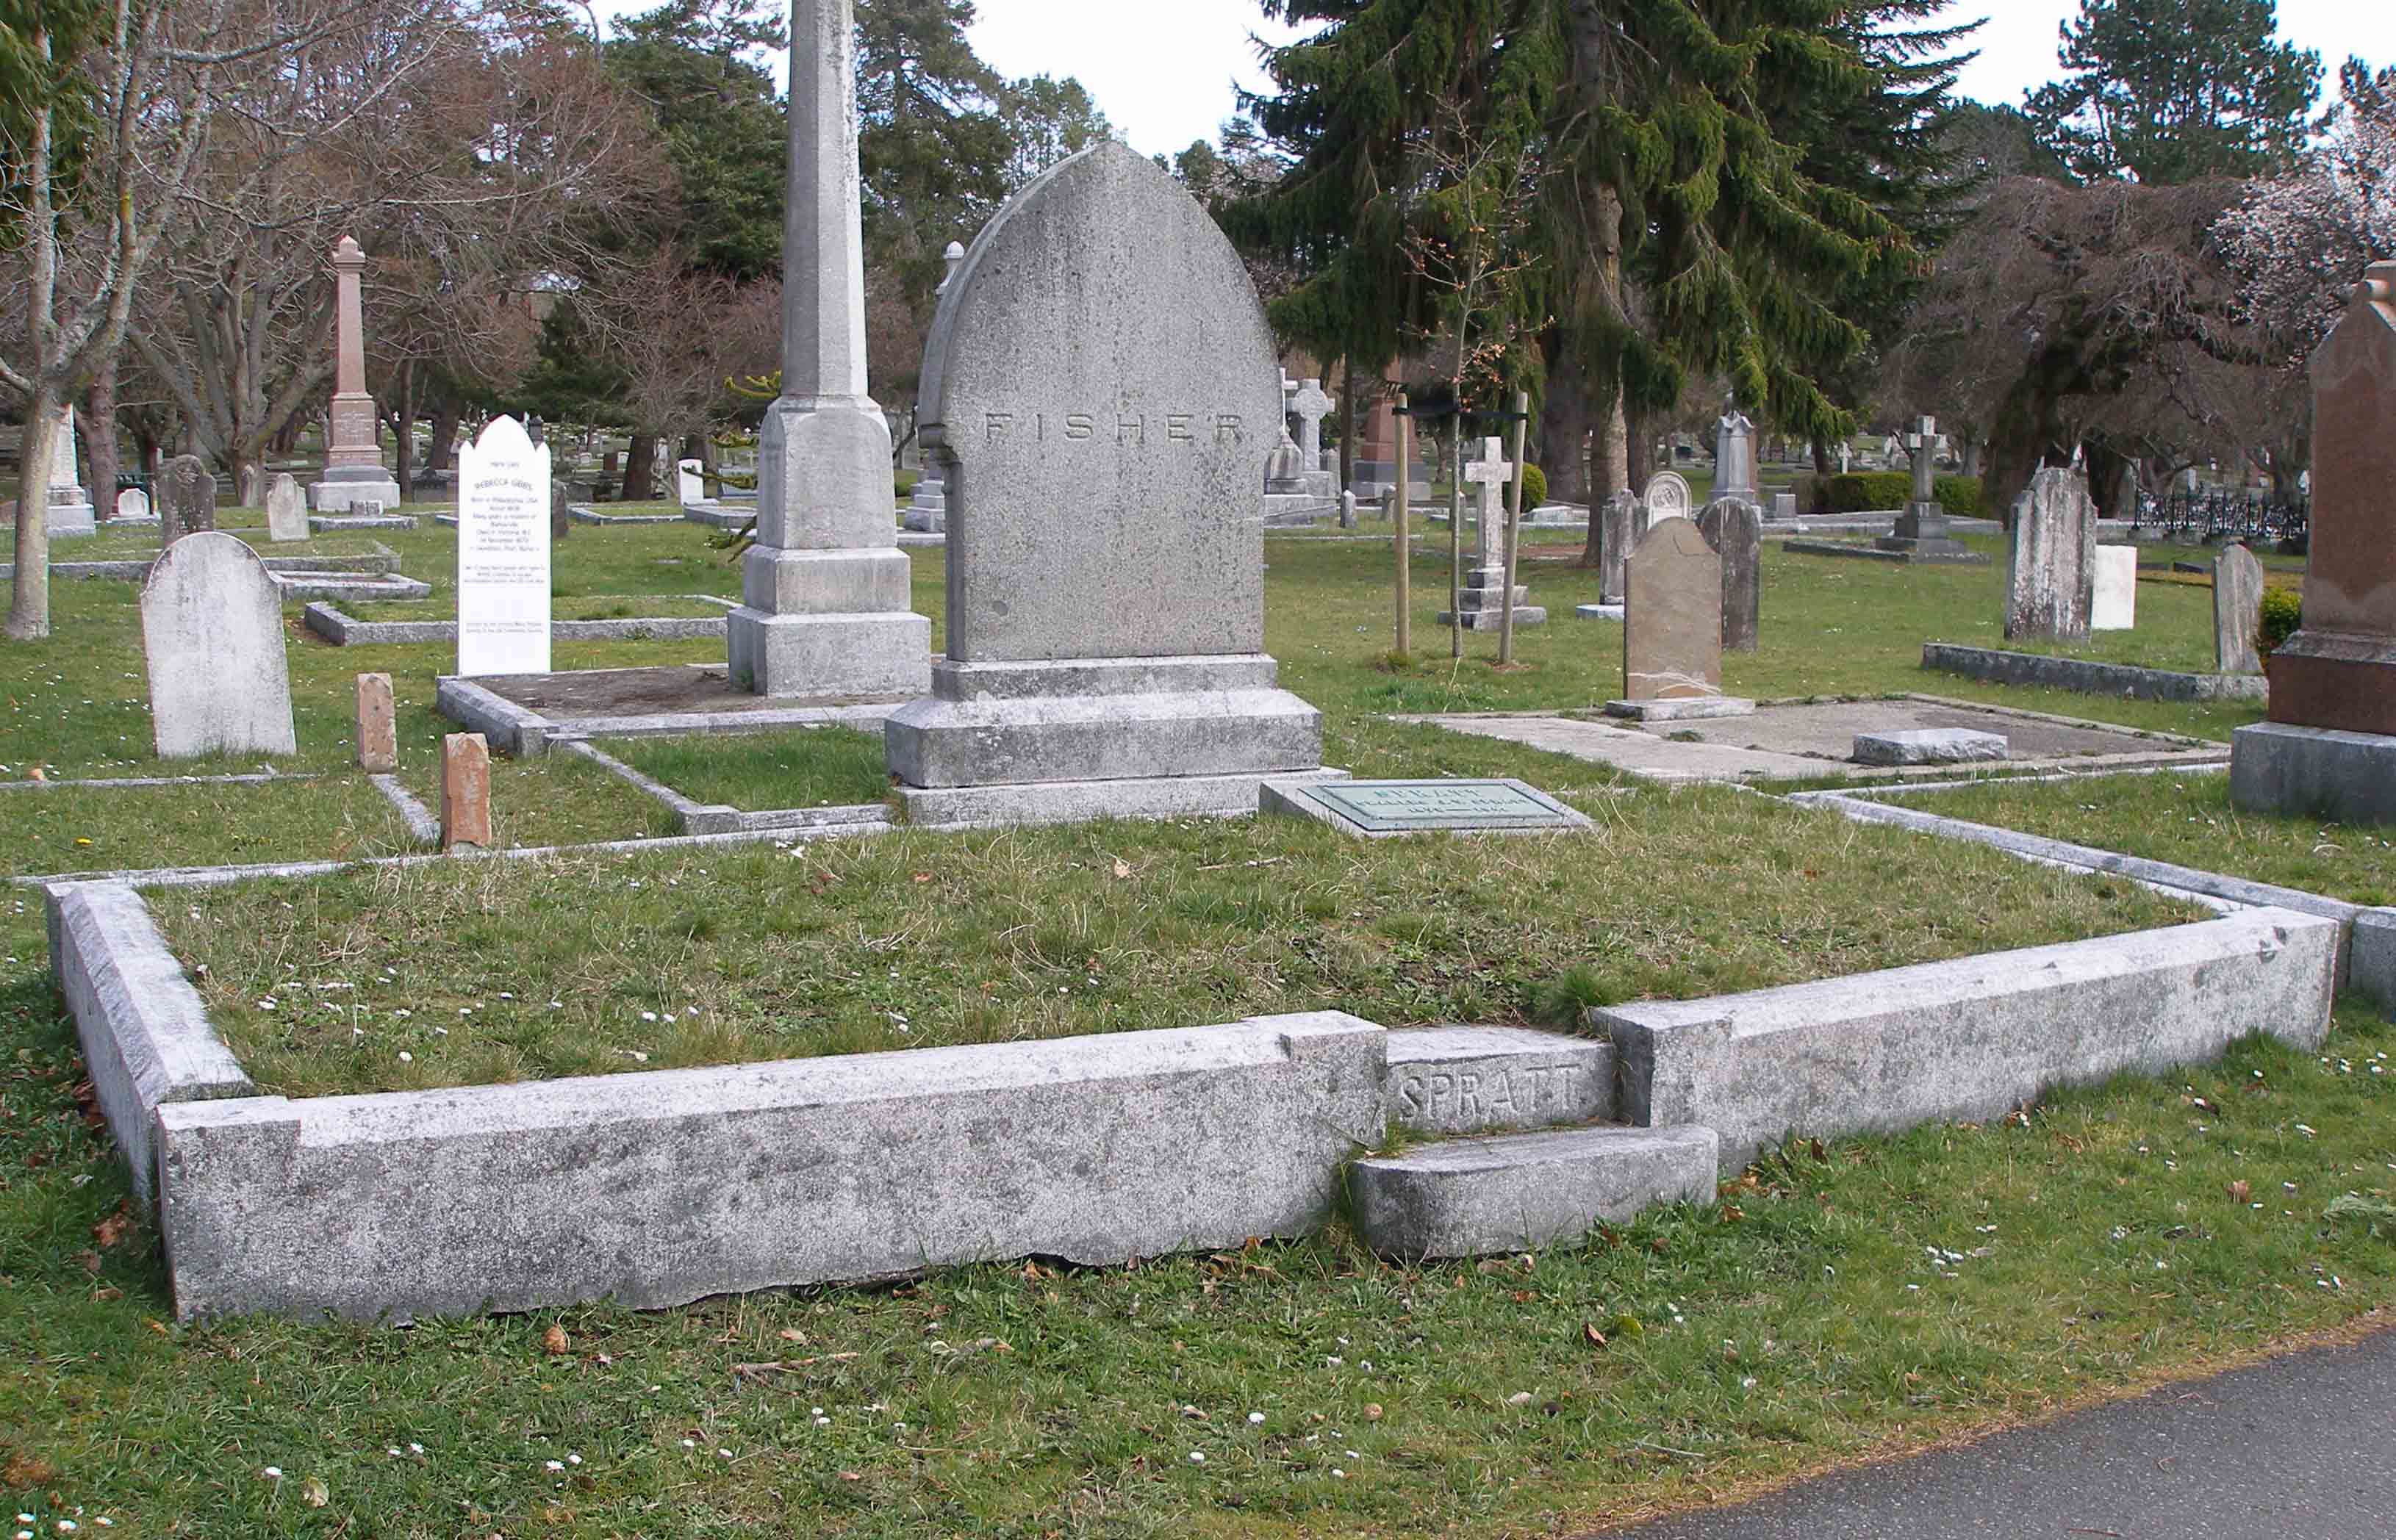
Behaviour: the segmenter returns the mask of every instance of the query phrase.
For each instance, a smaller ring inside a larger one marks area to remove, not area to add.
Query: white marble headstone
[[[677,463],[679,506],[689,508],[705,500],[704,467],[701,461],[695,459],[684,459]]]
[[[120,520],[148,520],[152,513],[149,497],[145,491],[138,487],[124,489],[118,496],[114,516]]]
[[[1649,527],[1668,517],[1692,517],[1694,506],[1692,493],[1687,482],[1675,471],[1658,472],[1648,484],[1642,500],[1647,511]]]
[[[140,595],[140,612],[156,751],[164,759],[182,759],[216,754],[293,754],[296,746],[280,591],[262,562],[246,542],[229,534],[199,530],[167,546],[153,565]]]
[[[550,524],[551,453],[546,445],[535,445],[517,420],[504,416],[493,419],[477,442],[460,446],[459,459],[458,673],[464,677],[549,672],[551,669],[552,557]]]
[[[2099,545],[2096,549],[2091,621],[2091,631],[2120,631],[2135,629],[2136,617],[2137,549],[2134,546]]]
[[[310,532],[305,497],[299,483],[289,473],[277,473],[264,496],[270,540],[275,542],[301,541],[308,538]]]

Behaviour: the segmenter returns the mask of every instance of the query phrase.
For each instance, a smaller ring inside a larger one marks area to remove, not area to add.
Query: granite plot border
[[[1939,643],[1924,643],[1922,667],[1993,684],[2059,688],[2082,693],[2159,701],[2267,700],[2268,682],[2262,675],[2181,672],[2086,659]]]
[[[307,604],[301,617],[306,629],[336,646],[456,643],[459,624],[455,620],[397,621],[367,621],[350,617],[329,603],[317,601]],[[551,634],[557,641],[688,640],[723,639],[728,625],[723,617],[637,617],[592,620],[552,620]]]
[[[796,831],[840,826],[854,833],[885,832],[893,828],[886,803],[845,804],[749,812],[725,804],[703,804],[597,748],[587,739],[565,739],[558,746],[560,750],[599,766],[670,810],[681,833],[693,835],[742,831],[761,832]]]
[[[468,678],[440,675],[436,680],[435,711],[469,731],[483,733],[494,750],[520,758],[539,757],[558,742],[579,739],[757,733],[834,724],[875,728],[903,702],[794,706],[734,712],[683,712],[654,715],[554,719],[515,703]]]

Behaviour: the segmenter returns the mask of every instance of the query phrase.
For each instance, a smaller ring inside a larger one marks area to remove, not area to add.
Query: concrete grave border
[[[374,542],[374,551],[365,555],[315,557],[258,553],[269,573],[358,573],[375,576],[397,576],[401,558],[379,542]],[[53,562],[48,568],[53,578],[87,579],[145,583],[156,557],[141,557],[89,562]],[[0,581],[14,579],[14,563],[0,563]]]
[[[1952,673],[1987,683],[2058,688],[2082,693],[2159,701],[2262,700],[2268,698],[2268,681],[2261,675],[2192,673],[2001,649],[1927,642],[1923,648],[1923,669]]]
[[[835,828],[855,833],[884,832],[895,828],[886,803],[845,804],[748,812],[725,804],[702,804],[595,747],[586,739],[563,739],[558,749],[601,767],[667,808],[676,817],[679,833],[692,835],[746,831],[758,833],[800,832]]]
[[[444,644],[457,641],[458,623],[453,620],[399,621],[367,621],[350,617],[328,602],[311,602],[301,613],[306,630],[336,646]],[[552,620],[551,634],[556,641],[686,640],[722,639],[727,625],[723,617],[630,617],[590,620]],[[734,602],[725,602],[727,612]]]
[[[752,733],[835,724],[873,729],[906,702],[897,701],[848,706],[801,706],[735,712],[688,712],[639,716],[554,719],[516,704],[468,678],[440,675],[436,680],[435,710],[470,732],[483,732],[493,750],[522,758],[539,757],[555,744],[577,739]]]

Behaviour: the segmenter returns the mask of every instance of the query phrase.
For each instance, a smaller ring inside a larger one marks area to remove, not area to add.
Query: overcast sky
[[[1145,153],[1176,152],[1198,138],[1209,138],[1232,109],[1231,81],[1261,86],[1251,34],[1285,43],[1292,33],[1265,25],[1254,0],[976,0],[980,18],[970,32],[976,49],[994,68],[1011,77],[1039,73],[1077,75],[1133,146]],[[1963,20],[1990,16],[1977,41],[1982,54],[1962,82],[1964,94],[1991,102],[2018,102],[2026,88],[2056,73],[2057,26],[2078,10],[2077,0],[1954,0],[1949,16]],[[2331,72],[2349,54],[2360,54],[2378,66],[2396,61],[2396,4],[2389,0],[2279,0],[2282,33],[2300,46],[2320,50]]]
[[[1129,142],[1143,153],[1173,153],[1209,137],[1234,109],[1233,82],[1262,87],[1253,37],[1282,44],[1297,34],[1264,21],[1255,0],[978,0],[978,20],[969,31],[975,48],[994,69],[1010,77],[1044,73],[1077,76]],[[1951,0],[1948,16],[1956,21],[1990,17],[1977,40],[1982,55],[1963,76],[1963,94],[1990,102],[2018,103],[2027,88],[2055,75],[2058,23],[2078,11],[2078,0]],[[2389,0],[2278,0],[2283,36],[2323,54],[2333,91],[2336,66],[2352,53],[2379,67],[2396,61],[2396,4]],[[646,9],[656,0],[594,0],[601,15],[610,17]]]

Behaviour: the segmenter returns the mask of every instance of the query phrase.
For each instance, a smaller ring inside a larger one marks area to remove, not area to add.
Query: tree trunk
[[[96,374],[87,398],[82,429],[96,515],[102,520],[113,517],[121,468],[115,409],[116,367],[113,354]]]
[[[393,422],[396,445],[394,478],[403,503],[412,499],[415,488],[416,473],[413,430],[416,415],[413,360],[405,360],[399,365],[393,392],[396,397],[393,412]]]
[[[1589,494],[1588,471],[1581,447],[1587,440],[1595,417],[1589,381],[1577,352],[1568,351],[1560,330],[1551,330],[1545,339],[1549,360],[1548,377],[1539,416],[1540,452],[1547,464],[1551,498],[1569,502],[1596,502]]]
[[[1354,481],[1353,467],[1358,418],[1355,373],[1352,358],[1342,358],[1341,363],[1340,411],[1341,430],[1338,450],[1338,486],[1343,492],[1352,487]]]
[[[2092,499],[2100,519],[2115,519],[2123,516],[2117,511],[2121,499],[2119,495],[2123,471],[2134,468],[2133,463],[2100,439],[2085,443],[2084,467]]]
[[[657,440],[651,434],[630,434],[619,501],[646,500],[653,496]]]
[[[49,635],[48,537],[47,513],[56,419],[65,407],[45,374],[35,374],[35,391],[28,405],[20,457],[20,471],[13,556],[15,567],[6,636],[16,641],[40,640]]]
[[[424,467],[428,473],[445,473],[450,469],[451,450],[458,429],[458,412],[454,403],[445,399],[436,404],[432,410],[432,431]]]

